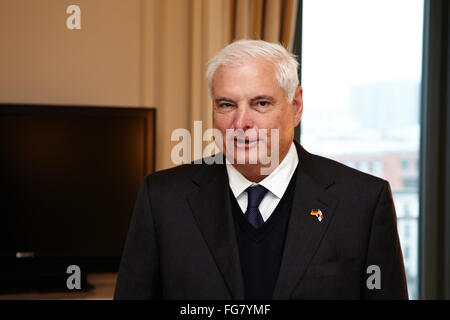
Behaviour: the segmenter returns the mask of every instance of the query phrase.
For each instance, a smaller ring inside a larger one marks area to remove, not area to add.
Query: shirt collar
[[[259,185],[262,185],[278,198],[281,199],[299,162],[298,155],[294,143],[292,142],[290,149],[284,158],[274,171],[260,182]],[[257,184],[247,179],[231,164],[227,161],[226,164],[230,187],[235,197],[237,198],[249,187]]]

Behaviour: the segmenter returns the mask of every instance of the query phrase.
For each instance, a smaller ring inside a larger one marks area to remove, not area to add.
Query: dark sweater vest
[[[259,229],[256,229],[248,222],[230,188],[230,197],[232,205],[232,210],[236,232],[245,291],[245,299],[264,300],[272,299],[273,293],[278,276],[284,247],[285,238],[295,190],[296,171],[295,172],[282,198],[269,218]]]

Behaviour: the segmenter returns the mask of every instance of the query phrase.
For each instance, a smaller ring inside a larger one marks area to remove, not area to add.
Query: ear
[[[294,113],[295,111],[294,118],[294,126],[296,126],[300,123],[302,115],[303,109],[303,91],[301,86],[298,86],[295,92],[294,98],[291,104],[294,108]]]

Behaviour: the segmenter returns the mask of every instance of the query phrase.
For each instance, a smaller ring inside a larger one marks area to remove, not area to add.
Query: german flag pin
[[[320,223],[324,218],[324,216],[322,212],[320,211],[322,210],[316,209],[312,209],[310,213],[310,215],[315,216],[316,216]]]

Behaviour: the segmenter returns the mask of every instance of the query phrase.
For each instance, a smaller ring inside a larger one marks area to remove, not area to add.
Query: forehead
[[[234,66],[221,65],[215,73],[213,80],[213,95],[230,96],[253,94],[268,94],[273,91],[281,90],[276,79],[276,65],[270,61],[262,59],[250,59],[244,60],[241,64]]]

